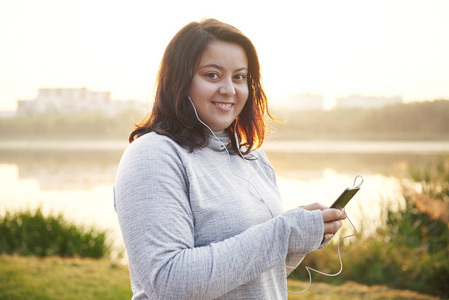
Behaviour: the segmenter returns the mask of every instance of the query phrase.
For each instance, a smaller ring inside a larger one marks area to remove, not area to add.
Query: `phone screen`
[[[359,190],[361,188],[357,187],[352,187],[354,188],[346,188],[343,192],[331,206],[331,208],[344,208],[346,205]]]

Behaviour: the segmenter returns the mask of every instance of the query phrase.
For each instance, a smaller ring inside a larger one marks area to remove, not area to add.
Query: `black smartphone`
[[[344,208],[346,205],[360,189],[360,187],[353,187],[351,188],[346,188],[333,204],[329,207],[332,208]]]

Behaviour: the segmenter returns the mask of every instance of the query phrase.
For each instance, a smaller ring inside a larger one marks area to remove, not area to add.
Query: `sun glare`
[[[324,95],[328,107],[336,97],[354,93],[384,96],[400,95],[406,100],[426,100],[449,97],[449,39],[445,38],[449,29],[449,19],[445,14],[449,9],[449,2],[443,1],[338,1],[281,1],[275,5],[267,1],[229,1],[219,6],[206,1],[174,1],[154,2],[137,0],[124,2],[83,0],[72,2],[51,0],[39,1],[24,0],[20,1],[0,1],[0,32],[1,36],[0,59],[0,110],[14,110],[17,99],[33,99],[40,87],[86,87],[93,90],[110,91],[113,99],[149,101],[153,94],[153,84],[164,49],[174,34],[189,21],[198,21],[205,17],[213,17],[236,26],[252,39],[260,55],[264,85],[274,103],[293,93],[304,92]]]

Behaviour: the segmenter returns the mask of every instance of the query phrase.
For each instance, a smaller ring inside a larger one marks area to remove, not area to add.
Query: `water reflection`
[[[368,233],[375,229],[381,222],[383,208],[387,206],[394,208],[401,204],[403,199],[401,191],[401,179],[407,177],[409,166],[416,166],[437,159],[432,155],[384,153],[291,153],[267,152],[268,156],[277,173],[278,186],[282,196],[285,210],[315,202],[330,206],[345,188],[352,186],[355,176],[362,175],[364,179],[362,188],[346,208],[348,215],[357,227],[364,225],[364,231]]]
[[[266,152],[277,173],[281,173],[291,175],[294,177],[304,175],[305,179],[309,175],[313,176],[326,169],[331,169],[335,170],[339,173],[355,173],[362,172],[366,174],[368,172],[373,174],[378,173],[393,176],[397,176],[401,177],[407,174],[408,167],[412,165],[419,165],[436,159],[434,155],[394,153],[305,153],[295,152],[291,153],[273,152]]]
[[[117,166],[123,151],[22,151],[0,151],[0,164],[9,164],[16,165],[18,169],[18,179],[23,180],[36,180],[41,190],[88,189],[104,184],[111,184],[114,180]],[[292,178],[302,181],[309,181],[315,179],[323,178],[325,170],[334,170],[338,173],[353,174],[359,173],[368,174],[383,174],[389,176],[401,177],[406,175],[407,169],[410,165],[419,165],[435,158],[433,156],[416,154],[368,154],[328,153],[290,153],[266,152],[279,177]]]
[[[112,188],[118,164],[123,150],[64,150],[23,149],[11,151],[0,150],[0,211],[22,209],[26,207],[34,208],[40,205],[44,212],[64,213],[68,219],[110,230],[117,245],[122,245],[118,223],[113,206],[113,193]],[[419,165],[436,159],[435,155],[388,153],[315,153],[266,151],[267,155],[276,171],[278,180],[278,186],[283,198],[284,206],[287,209],[314,202],[318,202],[330,205],[345,187],[352,185],[355,175],[362,174],[365,180],[363,187],[350,204],[347,209],[352,219],[359,223],[363,219],[374,227],[379,221],[381,209],[389,201],[400,201],[401,197],[399,180],[407,175],[407,170],[410,165]]]
[[[18,180],[33,180],[37,181],[41,190],[87,189],[93,188],[98,185],[111,184],[114,180],[117,167],[119,161],[122,153],[121,151],[22,151],[13,152],[7,151],[1,152],[0,164],[12,164],[18,166]]]

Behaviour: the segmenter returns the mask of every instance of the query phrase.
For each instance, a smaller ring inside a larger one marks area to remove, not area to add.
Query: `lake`
[[[346,208],[348,215],[358,227],[363,219],[364,230],[374,229],[379,223],[382,209],[385,205],[400,205],[402,200],[401,191],[401,181],[407,177],[407,171],[410,166],[419,166],[434,160],[439,156],[449,154],[449,142],[384,142],[278,141],[266,142],[263,148],[276,171],[279,189],[286,209],[314,202],[330,205],[344,188],[352,186],[355,176],[362,175],[364,179],[363,187]],[[92,225],[102,229],[109,229],[118,249],[123,247],[118,223],[113,206],[113,195],[112,188],[118,163],[127,142],[121,141],[92,142],[74,141],[55,141],[51,142],[35,141],[2,141],[0,145],[0,212],[29,208],[41,207],[45,213],[62,213],[69,219],[77,223]]]

